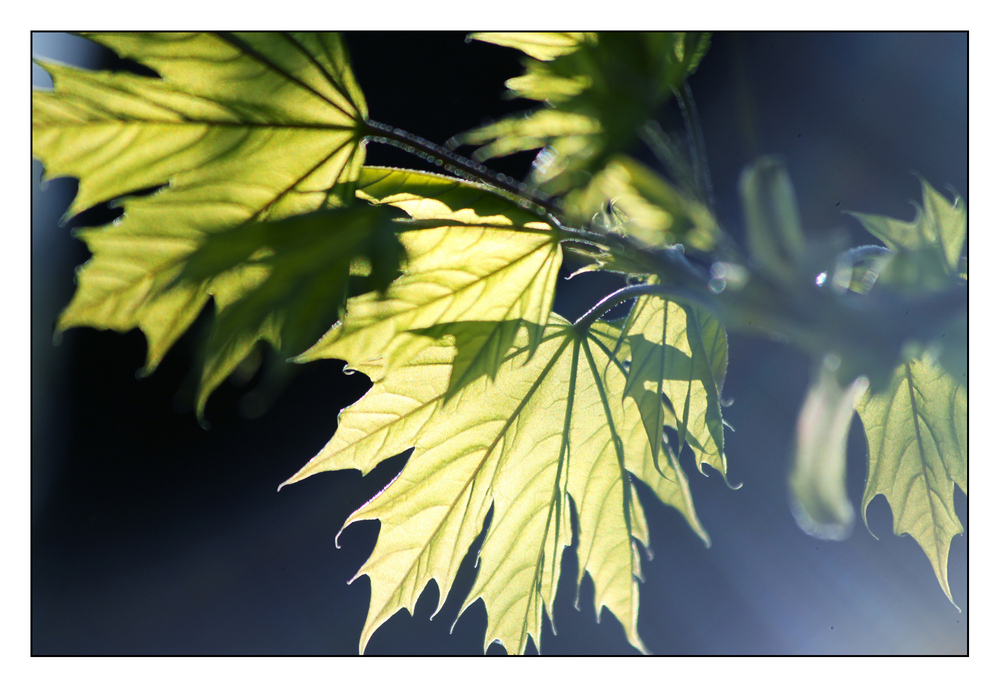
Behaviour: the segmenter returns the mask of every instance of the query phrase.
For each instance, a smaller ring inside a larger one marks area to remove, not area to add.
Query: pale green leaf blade
[[[625,396],[625,371],[608,355],[613,331],[598,325],[596,333],[583,333],[553,314],[533,354],[530,345],[532,324],[525,323],[493,379],[482,376],[448,396],[448,370],[458,353],[449,336],[425,347],[415,356],[378,380],[364,398],[341,413],[338,432],[324,450],[292,478],[289,483],[323,470],[369,470],[379,462],[411,447],[415,448],[400,476],[347,521],[379,519],[383,527],[372,556],[359,573],[372,579],[372,602],[361,640],[362,650],[376,628],[402,608],[411,611],[422,590],[432,579],[438,583],[441,605],[452,587],[458,563],[480,530],[490,507],[495,511],[478,557],[476,582],[462,609],[482,598],[487,610],[486,644],[498,639],[512,653],[524,652],[530,637],[538,647],[543,614],[551,612],[560,572],[562,550],[572,542],[569,499],[575,503],[580,522],[580,572],[595,580],[595,609],[607,607],[622,624],[632,645],[644,649],[636,631],[640,569],[636,544],[649,542],[648,525],[631,486],[632,474],[651,474],[652,457],[633,401]],[[358,366],[366,374],[378,373],[378,363]],[[659,496],[673,499],[678,494],[653,486]]]
[[[469,328],[451,328],[460,352],[452,380],[452,390],[481,375],[493,375],[523,321],[539,325],[548,320],[561,258],[560,236],[551,227],[510,200],[490,192],[478,185],[424,173],[366,168],[358,193],[371,201],[401,208],[417,223],[412,231],[402,230],[399,239],[410,257],[403,276],[391,284],[384,295],[366,294],[349,299],[344,319],[300,359],[337,358],[354,365],[379,357],[383,374],[401,365],[440,336],[440,326],[456,323],[491,323]]]
[[[867,380],[860,378],[846,387],[840,385],[828,360],[821,363],[804,402],[797,422],[796,445],[792,471],[789,478],[793,514],[802,529],[809,534],[819,538],[841,540],[848,536],[854,521],[854,510],[847,495],[846,480],[846,445],[855,403],[867,388]]]
[[[452,141],[458,144],[485,144],[475,154],[481,159],[546,147],[536,160],[531,179],[545,192],[556,195],[584,185],[605,166],[611,156],[626,150],[633,143],[638,128],[655,115],[656,110],[683,82],[707,47],[707,38],[664,32],[639,32],[626,34],[606,32],[588,35],[560,54],[544,53],[545,60],[528,59],[526,74],[507,82],[511,95],[543,101],[550,107],[525,116],[517,115],[457,136]],[[515,37],[509,43],[530,53],[533,49],[530,39]]]
[[[391,209],[363,205],[320,211],[277,221],[247,224],[228,231],[211,235],[189,259],[178,279],[198,282],[210,281],[207,290],[214,296],[217,312],[207,344],[205,361],[196,401],[196,411],[200,416],[209,395],[245,358],[258,341],[267,341],[287,358],[309,348],[337,319],[347,295],[353,266],[362,260],[370,272],[365,279],[355,279],[355,290],[382,292],[396,275],[406,257],[395,233]]]
[[[887,389],[879,394],[866,393],[855,406],[864,424],[869,456],[867,482],[861,510],[867,526],[866,509],[877,494],[885,494],[893,513],[895,534],[910,534],[925,552],[946,595],[952,600],[948,579],[948,557],[952,538],[964,531],[954,508],[954,485],[968,494],[968,401],[966,388],[938,367],[926,353],[922,358],[903,363],[895,372]]]
[[[583,189],[568,196],[567,203],[578,215],[578,221],[586,223],[610,201],[621,214],[623,220],[621,231],[647,245],[660,246],[679,243],[699,251],[709,251],[717,242],[720,231],[711,211],[701,203],[680,191],[651,169],[628,156],[615,156],[601,172]]]
[[[548,61],[577,50],[581,44],[588,39],[588,34],[581,32],[477,32],[470,34],[469,38],[498,45],[517,49],[538,60]]]
[[[796,276],[805,248],[796,198],[790,179],[784,165],[774,158],[764,157],[744,171],[740,180],[740,189],[751,257],[768,273],[776,279],[787,282]]]
[[[725,454],[720,395],[727,362],[726,334],[720,323],[703,312],[678,305],[659,296],[646,295],[636,300],[625,329],[632,356],[625,393],[634,400],[641,412],[653,456],[658,455],[665,419],[662,397],[666,396],[674,410],[681,447],[685,442],[694,450],[698,467],[707,464],[726,476],[727,464]]]
[[[70,213],[150,187],[167,186],[154,194],[122,201],[126,214],[120,223],[79,233],[95,256],[80,270],[75,298],[59,318],[58,329],[85,326],[125,331],[139,326],[148,339],[146,373],[152,370],[179,335],[190,325],[210,296],[205,287],[176,282],[185,260],[210,235],[253,220],[276,219],[340,203],[349,196],[363,160],[365,102],[352,76],[340,38],[327,34],[92,34],[91,38],[158,71],[162,78],[85,71],[53,64],[43,64],[53,77],[55,90],[33,92],[33,154],[44,163],[47,176],[72,176],[81,179]]]

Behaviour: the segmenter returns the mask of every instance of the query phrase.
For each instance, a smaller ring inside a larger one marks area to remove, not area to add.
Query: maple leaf
[[[934,343],[916,355],[907,355],[893,372],[887,388],[862,395],[855,406],[864,424],[869,453],[868,476],[862,504],[863,519],[871,500],[880,493],[886,496],[893,513],[895,534],[910,534],[927,554],[943,591],[954,605],[948,581],[948,557],[952,538],[964,531],[954,508],[954,486],[968,493],[968,471],[967,312],[961,312],[941,331],[942,343]],[[964,203],[959,197],[950,203],[922,179],[923,201],[915,220],[909,223],[881,216],[854,214],[866,228],[885,242],[894,252],[882,268],[871,292],[897,291],[916,294],[939,291],[969,278],[959,254],[966,240],[967,215]]]
[[[708,464],[726,476],[726,460],[723,450],[723,426],[720,397],[727,361],[726,332],[718,321],[700,310],[675,303],[658,296],[646,295],[637,299],[623,328],[631,357],[625,392],[637,402],[648,436],[653,458],[657,459],[664,424],[672,419],[678,433],[681,448],[686,443],[694,449],[697,467]],[[657,284],[657,278],[649,278],[648,283]],[[669,401],[669,409],[663,403],[664,397]]]
[[[595,581],[595,610],[607,607],[623,626],[630,644],[645,651],[637,632],[639,560],[637,543],[648,544],[648,528],[630,476],[646,479],[660,499],[680,510],[699,534],[703,532],[694,513],[684,474],[673,463],[657,471],[635,402],[625,394],[625,374],[613,360],[611,348],[621,335],[613,327],[599,323],[583,332],[553,313],[532,356],[528,329],[535,326],[525,322],[492,380],[482,376],[448,397],[449,379],[457,351],[448,334],[378,381],[365,396],[340,414],[337,433],[325,448],[285,484],[328,470],[356,469],[367,473],[381,461],[413,447],[413,452],[401,473],[377,496],[350,516],[345,525],[377,518],[383,524],[373,553],[355,577],[368,575],[373,595],[360,643],[362,653],[373,632],[401,608],[411,612],[422,590],[432,579],[438,583],[440,609],[448,595],[463,555],[477,536],[491,507],[494,513],[477,559],[477,577],[461,610],[482,598],[489,617],[484,648],[497,639],[512,653],[524,653],[529,636],[539,648],[543,610],[550,616],[559,578],[563,550],[573,542],[570,501],[577,507],[579,582],[586,573]],[[351,366],[366,375],[380,372],[378,362]]]
[[[439,338],[442,323],[458,338],[459,355],[452,369],[451,391],[484,374],[492,376],[523,322],[541,325],[548,320],[562,255],[559,232],[513,201],[481,185],[432,174],[383,168],[365,168],[359,181],[357,194],[370,202],[400,208],[413,219],[409,230],[404,223],[397,235],[409,258],[402,276],[388,287],[384,294],[367,293],[348,299],[345,318],[299,359],[338,358],[353,366],[380,357],[378,378],[407,361]],[[456,328],[455,323],[478,322],[475,328]],[[530,328],[533,345],[537,344],[538,327]]]
[[[124,73],[91,72],[51,63],[41,63],[53,78],[54,91],[33,91],[32,122],[33,155],[45,163],[46,175],[79,177],[79,190],[68,212],[70,216],[99,202],[112,201],[126,210],[120,223],[76,232],[94,255],[79,271],[77,292],[58,320],[57,330],[83,326],[124,331],[140,327],[149,341],[144,373],[150,373],[213,295],[222,301],[245,288],[231,272],[219,279],[179,280],[186,260],[213,235],[252,222],[278,219],[348,202],[364,157],[366,103],[352,75],[341,39],[333,33],[92,33],[85,36],[156,71],[160,78]],[[140,190],[166,186],[151,195],[121,199]]]
[[[543,101],[550,107],[488,124],[451,139],[456,144],[484,144],[475,153],[482,160],[546,146],[535,162],[531,178],[543,191],[555,195],[586,184],[590,177],[605,166],[610,156],[627,148],[642,125],[695,68],[707,49],[709,34],[656,32],[623,34],[613,33],[545,34],[531,41],[522,35],[507,37],[503,34],[472,34],[473,38],[519,49],[528,55],[525,75],[506,81],[511,96]]]

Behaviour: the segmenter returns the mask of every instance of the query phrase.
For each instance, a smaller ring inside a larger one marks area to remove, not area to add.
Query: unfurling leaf
[[[462,610],[482,598],[488,618],[485,646],[498,639],[511,653],[524,653],[530,636],[539,647],[543,610],[551,616],[564,549],[572,543],[570,498],[579,518],[579,582],[586,573],[594,580],[596,610],[607,607],[623,625],[629,641],[639,650],[645,650],[636,630],[639,568],[637,543],[649,543],[645,519],[631,484],[633,475],[648,481],[659,498],[680,510],[697,531],[701,530],[692,509],[685,476],[672,464],[657,472],[636,406],[625,393],[625,375],[608,355],[620,333],[599,323],[585,333],[553,314],[533,356],[527,330],[537,326],[524,323],[492,380],[482,376],[446,398],[456,349],[444,337],[377,382],[359,402],[341,412],[337,432],[331,442],[288,483],[325,470],[357,469],[367,473],[383,460],[415,447],[404,469],[383,492],[348,518],[347,524],[376,518],[383,524],[374,552],[358,574],[371,578],[372,599],[361,640],[362,652],[373,632],[401,608],[411,612],[421,591],[433,578],[439,586],[439,610],[452,586],[459,563],[478,533],[491,506],[494,514],[477,559],[477,578]],[[353,366],[363,373],[379,372],[376,363]]]
[[[855,402],[867,388],[867,380],[861,377],[845,387],[841,386],[834,372],[836,368],[832,355],[820,364],[799,415],[796,431],[796,447],[790,481],[793,514],[803,531],[818,538],[839,540],[848,537],[854,521],[854,511],[846,492],[846,445]]]
[[[708,35],[658,32],[621,34],[613,32],[577,35],[544,34],[534,39],[522,35],[486,34],[473,37],[517,48],[531,56],[526,62],[526,74],[507,81],[512,96],[547,102],[552,107],[513,117],[462,134],[454,139],[455,143],[482,145],[476,156],[483,159],[546,147],[536,160],[531,179],[546,193],[559,194],[586,184],[591,176],[606,166],[610,156],[624,151],[636,137],[637,131],[695,68],[707,48]]]
[[[72,215],[100,202],[115,201],[126,210],[120,223],[78,232],[94,256],[79,271],[77,294],[56,323],[59,330],[80,326],[126,331],[141,327],[148,341],[145,373],[151,372],[212,296],[231,288],[211,280],[178,280],[188,259],[213,236],[250,222],[279,219],[350,201],[364,156],[362,141],[367,105],[352,75],[341,39],[333,34],[311,33],[137,33],[87,34],[88,38],[157,71],[159,78],[123,73],[91,72],[43,62],[54,81],[54,90],[33,92],[32,123],[33,155],[44,163],[47,177],[72,176],[80,179],[79,190],[68,212]],[[164,185],[156,194],[116,201],[122,196]]]
[[[627,156],[615,156],[603,170],[585,187],[568,195],[567,204],[584,224],[601,211],[607,201],[611,200],[615,209],[620,211],[622,231],[645,245],[660,246],[679,243],[699,251],[708,251],[715,245],[719,234],[719,228],[710,210],[701,203],[682,192],[646,166]]]
[[[769,276],[783,282],[789,282],[799,276],[801,260],[805,247],[794,189],[783,165],[774,158],[763,157],[742,173],[740,187],[749,246],[751,256]]]

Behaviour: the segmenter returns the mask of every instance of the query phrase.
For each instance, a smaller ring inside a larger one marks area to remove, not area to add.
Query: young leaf
[[[726,477],[726,460],[723,449],[723,426],[720,397],[727,361],[726,333],[721,324],[700,310],[682,306],[658,296],[648,295],[636,299],[624,328],[631,359],[625,391],[638,405],[654,459],[658,457],[665,420],[664,395],[673,410],[681,448],[686,443],[693,448],[698,468],[707,463]]]
[[[451,333],[458,338],[459,357],[452,371],[452,390],[482,375],[493,376],[522,322],[541,324],[548,319],[561,259],[560,234],[516,203],[481,186],[433,174],[366,167],[359,182],[358,194],[371,202],[398,207],[413,218],[412,230],[403,225],[398,236],[409,257],[404,276],[392,283],[383,296],[368,292],[348,300],[345,318],[299,359],[338,358],[353,366],[380,357],[380,373],[373,373],[375,379],[403,364],[440,336],[439,329],[452,323],[479,322],[474,328],[452,328]]]
[[[611,199],[624,218],[623,231],[644,244],[655,246],[680,243],[697,250],[709,251],[718,240],[719,230],[711,211],[701,203],[685,194],[643,164],[627,156],[615,156],[584,189],[572,192],[567,196],[567,204],[585,225]]]
[[[355,512],[346,523],[377,518],[383,524],[374,552],[358,574],[371,578],[372,600],[361,639],[362,652],[373,632],[400,608],[411,612],[421,591],[433,579],[439,584],[439,610],[452,586],[459,563],[493,507],[493,518],[478,556],[476,581],[462,609],[482,598],[489,616],[485,645],[497,639],[512,653],[524,653],[529,636],[539,645],[543,609],[551,616],[563,551],[572,541],[569,498],[575,502],[579,526],[579,577],[589,573],[595,584],[595,609],[608,608],[623,625],[630,643],[644,650],[636,630],[639,568],[635,540],[648,544],[648,530],[629,475],[656,476],[651,485],[660,498],[679,509],[699,529],[683,475],[670,466],[657,474],[635,404],[624,393],[624,374],[608,355],[618,333],[600,324],[584,333],[553,313],[532,357],[525,322],[494,379],[478,378],[445,400],[456,350],[446,336],[379,381],[359,402],[341,412],[337,433],[328,445],[288,482],[325,470],[357,469],[366,472],[385,459],[415,446],[403,471],[381,494]],[[366,375],[379,370],[378,363],[354,366]]]
[[[479,32],[470,34],[470,38],[517,49],[537,60],[548,61],[574,51],[586,40],[593,40],[593,34],[587,34],[579,32]]]
[[[954,485],[968,493],[967,313],[958,313],[942,334],[943,353],[937,344],[916,358],[905,361],[895,369],[887,389],[862,396],[856,407],[864,424],[869,453],[868,478],[862,506],[862,516],[876,494],[885,494],[894,515],[894,533],[912,535],[929,558],[943,591],[952,602],[947,569],[951,539],[963,531],[953,505]],[[961,273],[960,252],[966,237],[968,216],[961,197],[949,203],[922,179],[923,203],[914,221],[908,223],[885,217],[854,213],[864,226],[896,252],[881,271],[872,293],[882,290],[904,290],[921,293],[943,290],[958,280],[967,280],[967,273]]]
[[[81,180],[68,214],[151,187],[167,186],[155,194],[118,201],[126,211],[121,223],[77,233],[94,255],[80,270],[76,295],[57,321],[58,330],[79,326],[126,331],[139,326],[149,340],[145,372],[150,373],[202,309],[211,292],[205,284],[176,281],[190,255],[212,235],[248,222],[287,217],[349,200],[364,157],[362,142],[367,105],[352,76],[341,40],[335,34],[299,33],[184,34],[180,33],[94,33],[86,36],[157,71],[161,79],[125,73],[90,72],[50,63],[41,65],[52,75],[55,90],[33,92],[32,121],[33,155],[44,163],[47,177],[72,176]]]
[[[863,395],[856,406],[864,425],[869,455],[868,474],[861,512],[867,526],[866,509],[876,494],[885,494],[894,515],[894,532],[898,535],[908,533],[916,540],[930,560],[943,591],[953,603],[947,576],[948,555],[952,538],[963,531],[954,507],[953,498],[955,484],[968,494],[968,402],[966,388],[938,367],[927,353],[922,358],[904,363],[895,371],[888,389],[881,393]]]
[[[846,484],[847,440],[855,403],[867,387],[867,381],[862,377],[843,388],[838,382],[829,358],[820,365],[801,410],[797,424],[796,445],[793,468],[789,480],[791,491],[793,514],[803,531],[818,538],[842,540],[849,535],[854,519],[853,508],[847,496]]]
[[[805,247],[794,189],[783,165],[774,158],[764,157],[744,171],[739,181],[751,257],[772,277],[783,282],[793,281],[800,271],[800,264]]]
[[[611,155],[625,150],[633,141],[638,127],[644,123],[696,67],[707,46],[708,34],[641,33],[621,34],[611,32],[561,39],[557,50],[546,50],[540,59],[527,59],[527,74],[506,82],[512,96],[544,101],[552,107],[498,121],[465,133],[452,140],[457,143],[483,145],[475,154],[482,159],[546,147],[536,160],[531,179],[544,191],[555,195],[586,184],[591,175],[603,168]],[[508,39],[501,34],[473,35],[473,37],[517,48],[532,56],[538,53],[537,44],[520,37]],[[551,33],[545,40],[553,41]]]

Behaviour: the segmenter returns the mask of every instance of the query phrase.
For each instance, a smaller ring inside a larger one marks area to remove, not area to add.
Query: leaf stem
[[[642,284],[624,287],[606,296],[574,322],[574,327],[579,331],[585,331],[593,322],[619,304],[643,295],[653,294],[665,297],[670,297],[679,301],[704,308],[713,312],[717,309],[714,304],[693,290],[682,287],[678,287],[659,284]]]
[[[547,214],[555,216],[561,214],[562,210],[556,201],[541,192],[506,175],[493,171],[481,164],[459,155],[448,149],[398,128],[368,120],[365,124],[367,128],[363,133],[376,142],[389,144],[425,159],[429,158],[440,161],[446,170],[457,176],[479,182],[516,196],[519,201],[537,206]]]

